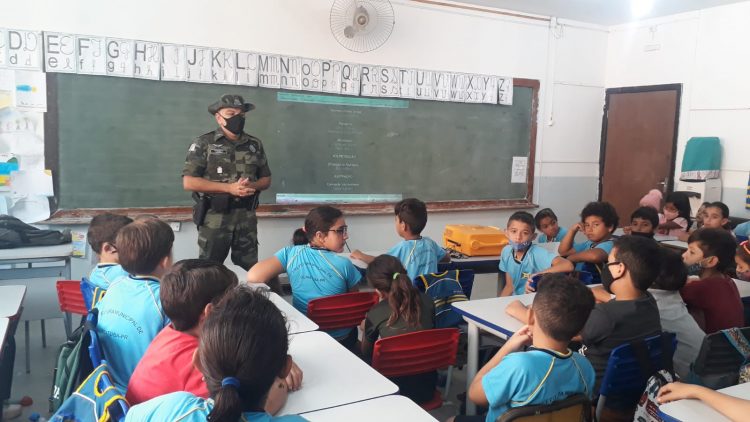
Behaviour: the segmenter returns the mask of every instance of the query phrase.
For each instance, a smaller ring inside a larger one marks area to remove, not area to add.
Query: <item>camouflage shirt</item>
[[[271,176],[271,172],[268,163],[261,141],[257,138],[243,132],[237,141],[232,141],[225,137],[222,129],[218,128],[216,130],[202,135],[192,142],[188,152],[183,170],[183,176],[201,177],[208,180],[218,182],[234,182],[243,177],[247,177],[251,181],[256,181],[261,178]]]

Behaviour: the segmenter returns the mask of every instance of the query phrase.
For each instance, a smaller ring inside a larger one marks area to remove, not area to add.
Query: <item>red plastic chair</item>
[[[70,336],[72,329],[72,314],[76,314],[85,316],[89,313],[85,303],[81,289],[81,282],[77,280],[58,280],[56,285],[60,309],[65,315],[65,328],[67,336]]]
[[[397,377],[421,374],[455,365],[459,338],[459,330],[454,328],[445,328],[419,331],[380,339],[374,345],[372,361],[372,367],[386,377]],[[425,410],[432,410],[442,406],[443,400],[437,388],[432,399],[427,402],[418,404]]]
[[[346,328],[352,328],[358,326],[364,319],[367,313],[379,300],[377,293],[373,292],[354,292],[318,298],[308,302],[307,315],[310,319],[318,325],[320,330],[325,331]]]

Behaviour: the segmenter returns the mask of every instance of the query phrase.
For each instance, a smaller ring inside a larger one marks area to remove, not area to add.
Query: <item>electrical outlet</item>
[[[181,223],[179,222],[170,222],[169,224],[173,231],[175,232],[179,232],[181,228]]]

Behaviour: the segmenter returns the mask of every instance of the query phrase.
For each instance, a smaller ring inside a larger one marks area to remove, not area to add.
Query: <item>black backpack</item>
[[[6,215],[0,215],[0,249],[5,249],[22,247],[43,246],[57,245],[71,242],[71,235],[69,230],[67,229],[62,232],[55,230],[42,230],[23,222],[17,218]]]

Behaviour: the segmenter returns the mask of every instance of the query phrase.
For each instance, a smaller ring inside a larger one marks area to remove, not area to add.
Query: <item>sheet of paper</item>
[[[47,170],[23,170],[11,172],[11,191],[14,196],[42,196],[49,197],[54,195],[53,191],[52,176],[51,171]]]
[[[49,201],[47,197],[41,196],[29,196],[27,197],[19,198],[10,210],[10,215],[18,218],[24,222],[30,224],[45,220],[50,217]]]
[[[87,236],[86,232],[80,231],[71,231],[72,241],[72,246],[73,248],[71,256],[79,258],[86,258],[87,242]]]
[[[511,183],[526,183],[527,179],[527,175],[528,157],[513,157],[512,166],[512,170]]]
[[[15,89],[15,72],[12,70],[4,69],[0,69],[0,109],[13,106],[15,103],[14,97]]]
[[[46,112],[47,108],[46,76],[43,72],[29,71],[16,71],[15,92],[16,107],[23,109]]]

